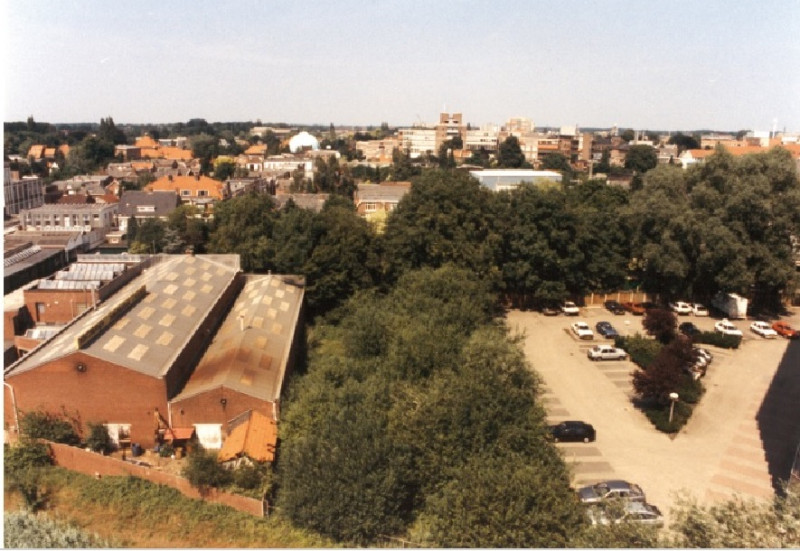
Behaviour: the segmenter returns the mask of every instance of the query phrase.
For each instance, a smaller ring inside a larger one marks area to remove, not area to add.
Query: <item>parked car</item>
[[[566,301],[562,306],[562,312],[566,315],[575,315],[575,316],[579,315],[580,311],[578,307],[575,303],[570,301]]]
[[[709,316],[709,312],[707,308],[703,304],[699,303],[693,303],[692,306],[692,315],[699,317],[705,317]]]
[[[732,323],[726,318],[725,318],[715,323],[714,327],[716,332],[728,335],[743,337],[742,331],[740,330]]]
[[[623,315],[625,312],[625,310],[619,302],[615,300],[608,300],[604,302],[604,307],[610,312],[616,315]]]
[[[629,501],[646,502],[645,495],[642,489],[638,485],[622,480],[609,480],[580,488],[577,492],[582,503],[597,503],[609,499],[623,499]]]
[[[557,305],[550,304],[546,304],[546,305],[542,307],[542,314],[546,316],[555,316],[561,313],[561,308]]]
[[[800,338],[800,332],[792,328],[788,323],[781,321],[776,321],[772,326],[778,335],[785,337],[789,339],[795,339]]]
[[[595,440],[596,434],[594,427],[590,424],[580,421],[566,421],[549,427],[552,437],[555,442],[590,442]]]
[[[686,302],[680,301],[676,301],[678,302],[673,302],[669,303],[669,308],[674,312],[679,315],[688,315],[692,313],[692,306]]]
[[[572,332],[579,338],[587,340],[591,340],[594,338],[594,334],[588,325],[584,322],[576,322],[571,325]]]
[[[634,315],[644,315],[645,309],[641,303],[626,302],[626,303],[621,304],[625,310],[630,312]]]
[[[608,345],[596,345],[587,351],[587,357],[592,360],[598,361],[599,360],[625,360],[628,356],[625,350]]]
[[[628,501],[623,504],[620,510],[613,508],[603,508],[598,506],[587,508],[587,514],[592,525],[603,525],[629,523],[642,524],[656,526],[663,526],[664,522],[662,512],[655,506],[647,503],[636,501]]]
[[[764,338],[776,338],[778,334],[767,322],[763,321],[756,321],[750,324],[750,330],[754,333]]]
[[[708,350],[701,348],[694,348],[692,352],[692,360],[685,368],[686,372],[692,376],[693,380],[697,380],[705,375],[708,367],[713,359],[713,357]]]
[[[596,328],[597,332],[601,334],[604,338],[612,339],[618,336],[618,332],[616,330],[609,322],[605,321],[601,321],[596,324]]]
[[[702,332],[694,323],[690,322],[684,322],[679,325],[678,329],[681,333],[691,338],[701,333]]]
[[[695,347],[693,350],[696,356],[701,358],[705,361],[706,365],[710,365],[713,360],[713,356],[708,349],[699,347]]]

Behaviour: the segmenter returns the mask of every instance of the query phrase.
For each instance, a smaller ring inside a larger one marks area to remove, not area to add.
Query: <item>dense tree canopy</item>
[[[469,271],[450,265],[439,269],[408,272],[385,297],[373,292],[358,294],[347,306],[340,325],[318,327],[307,375],[295,384],[284,420],[282,457],[279,468],[280,506],[295,522],[349,543],[372,544],[381,535],[402,535],[418,517],[426,545],[445,546],[469,541],[479,545],[502,544],[525,546],[563,543],[571,528],[582,522],[577,503],[570,497],[568,473],[556,450],[545,440],[544,413],[536,401],[537,383],[517,345],[506,337],[504,329],[491,323],[494,299],[487,285]],[[475,526],[457,539],[462,527],[443,503],[479,516],[496,516],[487,527]],[[503,525],[520,527],[511,534],[505,532]],[[486,493],[496,493],[490,502],[483,504]],[[489,488],[476,482],[483,479],[493,481]],[[526,484],[525,494],[518,494],[522,483]]]

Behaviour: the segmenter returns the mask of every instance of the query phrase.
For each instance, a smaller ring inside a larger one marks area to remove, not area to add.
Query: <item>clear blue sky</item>
[[[212,1],[4,0],[3,120],[24,121],[29,115],[46,122],[96,122],[109,115],[118,123],[179,122],[198,117],[206,120],[375,125],[385,121],[394,126],[436,121],[439,111],[461,112],[470,124],[502,123],[511,117],[529,117],[538,126],[570,125],[654,129],[770,130],[775,118],[779,130],[800,131],[800,0],[683,0],[656,2],[641,0],[510,0],[274,1],[264,0]]]

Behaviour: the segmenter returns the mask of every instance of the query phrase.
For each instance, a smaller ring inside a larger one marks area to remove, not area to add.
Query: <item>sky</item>
[[[3,0],[3,120],[61,123],[96,122],[111,115],[116,123],[167,123],[203,118],[210,122],[260,120],[264,123],[407,126],[419,122],[436,123],[440,112],[460,112],[470,125],[501,124],[513,117],[527,117],[537,126],[627,127],[643,130],[784,130],[800,133],[800,0],[679,0],[660,2],[637,0],[403,0],[282,1],[140,0],[132,3],[101,0]]]

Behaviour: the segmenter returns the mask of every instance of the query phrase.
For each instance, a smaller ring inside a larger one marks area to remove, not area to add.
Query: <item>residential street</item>
[[[709,347],[715,358],[704,380],[707,391],[688,423],[677,436],[671,437],[656,430],[642,413],[634,408],[630,400],[632,394],[631,373],[636,367],[631,361],[592,362],[586,356],[586,350],[594,344],[608,342],[596,333],[594,341],[578,341],[569,330],[570,324],[578,320],[587,322],[593,330],[597,321],[608,320],[622,335],[642,332],[641,316],[614,316],[600,308],[582,308],[578,317],[546,317],[537,312],[510,311],[506,319],[513,333],[525,333],[524,349],[529,361],[543,379],[545,406],[551,423],[572,419],[592,423],[597,431],[597,441],[589,444],[559,444],[568,462],[574,466],[574,487],[606,479],[623,479],[640,484],[650,502],[658,506],[667,516],[681,491],[707,504],[738,494],[746,498],[767,499],[774,495],[772,476],[787,478],[795,448],[800,438],[800,417],[796,411],[800,400],[800,342],[782,339],[764,340],[749,331],[749,321],[739,320],[734,323],[745,333],[743,343],[738,350],[723,350]],[[715,319],[681,316],[678,322],[691,321],[704,330],[712,330]],[[800,315],[796,313],[786,320],[796,326]]]

